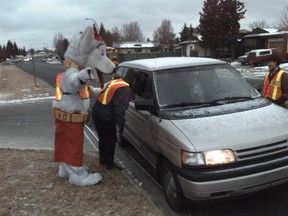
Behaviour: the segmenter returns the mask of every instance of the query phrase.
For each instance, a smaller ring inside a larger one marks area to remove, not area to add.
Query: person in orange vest
[[[117,132],[121,134],[124,129],[125,119],[125,112],[129,105],[132,96],[132,92],[130,87],[128,83],[119,77],[118,79],[113,79],[106,85],[106,89],[101,92],[98,96],[95,104],[92,109],[92,114],[94,122],[99,139],[99,164],[104,166],[108,169],[123,169],[114,163],[114,158],[115,148],[117,140]],[[119,131],[115,128],[118,127]]]
[[[262,96],[268,99],[274,103],[279,105],[283,107],[286,107],[285,103],[288,99],[288,74],[282,70],[279,66],[281,62],[280,58],[277,54],[273,54],[268,57],[267,61],[267,65],[269,70],[266,74],[264,80],[264,82],[262,90]]]

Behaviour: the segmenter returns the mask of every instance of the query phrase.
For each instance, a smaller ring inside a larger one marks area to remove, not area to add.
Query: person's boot
[[[123,170],[123,168],[119,165],[115,163],[113,161],[108,163],[107,164],[107,161],[105,165],[106,169],[111,170]]]

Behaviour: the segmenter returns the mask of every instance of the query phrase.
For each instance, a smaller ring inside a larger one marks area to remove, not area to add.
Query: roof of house
[[[155,47],[154,43],[150,41],[146,41],[148,42],[126,42],[115,44],[114,45],[115,48],[119,49],[123,48],[122,49],[126,48],[124,49],[131,48],[151,48]]]
[[[259,37],[273,36],[278,35],[283,35],[288,34],[288,31],[280,31],[278,32],[269,32],[265,33],[253,34],[249,34],[243,37],[244,38]]]

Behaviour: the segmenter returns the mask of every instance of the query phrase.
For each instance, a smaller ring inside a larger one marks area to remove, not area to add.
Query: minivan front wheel
[[[184,207],[185,201],[178,179],[176,173],[174,170],[174,165],[169,162],[170,161],[164,160],[161,167],[161,174],[160,178],[162,187],[167,201],[170,207],[174,210],[179,212],[185,210],[183,209]]]

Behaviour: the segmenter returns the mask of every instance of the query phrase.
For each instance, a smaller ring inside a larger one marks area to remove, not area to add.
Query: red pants
[[[83,154],[84,132],[84,123],[74,123],[66,122],[56,119],[55,120],[55,132],[54,155],[54,161],[57,162],[61,162],[66,163],[72,166],[82,166],[83,162]]]

